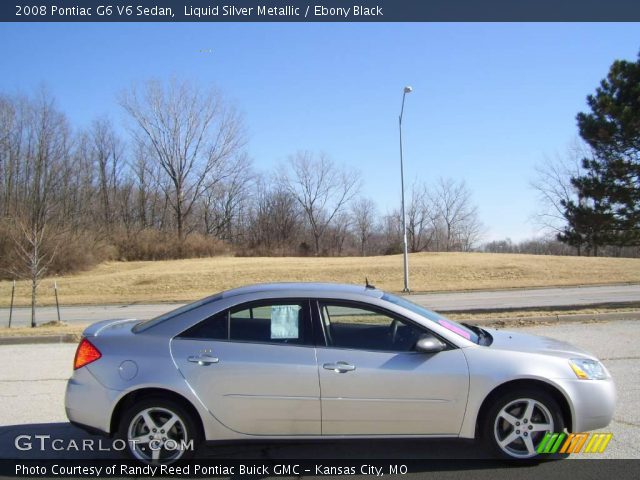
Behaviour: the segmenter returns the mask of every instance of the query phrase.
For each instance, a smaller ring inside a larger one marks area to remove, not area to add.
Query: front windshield
[[[408,300],[405,298],[386,293],[382,297],[382,299],[407,309],[431,321],[440,325],[450,331],[462,337],[475,343],[479,343],[479,336],[469,328],[452,320],[446,318],[436,313]]]

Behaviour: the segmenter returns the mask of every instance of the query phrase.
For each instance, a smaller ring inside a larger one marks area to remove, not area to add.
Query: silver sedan
[[[546,433],[581,432],[606,427],[612,419],[615,402],[615,386],[606,368],[593,356],[566,343],[540,337],[456,323],[405,299],[367,286],[295,283],[248,286],[217,294],[148,321],[120,320],[98,322],[85,330],[74,361],[74,371],[66,390],[66,412],[70,421],[93,432],[100,432],[121,440],[130,455],[145,462],[169,462],[192,455],[203,441],[234,440],[441,437],[480,439],[500,457],[526,459],[536,457]]]

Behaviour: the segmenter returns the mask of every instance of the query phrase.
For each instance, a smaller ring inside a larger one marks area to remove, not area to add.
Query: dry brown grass
[[[148,262],[106,262],[89,271],[73,275],[56,277],[62,305],[144,302],[179,302],[192,300],[220,291],[247,284],[278,281],[319,281],[364,284],[365,277],[379,288],[397,292],[402,289],[402,255],[376,257],[308,258],[246,258],[228,257]],[[411,288],[415,291],[436,291],[556,286],[640,282],[640,259],[568,257],[477,253],[421,253],[410,255]],[[39,303],[43,305],[54,305],[53,279],[44,279],[41,285]],[[17,286],[16,305],[29,305],[29,282],[21,281]],[[11,282],[0,282],[0,306],[8,306],[10,301]]]

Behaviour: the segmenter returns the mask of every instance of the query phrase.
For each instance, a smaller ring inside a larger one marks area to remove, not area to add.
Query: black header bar
[[[251,1],[241,0],[211,1],[193,0],[5,0],[0,3],[0,21],[5,22],[489,22],[640,22],[640,1],[636,0],[352,0],[257,0]]]

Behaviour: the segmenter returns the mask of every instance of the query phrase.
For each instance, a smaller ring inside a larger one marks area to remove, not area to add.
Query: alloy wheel
[[[554,430],[554,422],[552,414],[542,402],[529,398],[521,398],[508,402],[496,415],[494,423],[494,434],[496,443],[501,450],[508,455],[515,458],[532,458],[538,454],[537,449],[545,434]]]
[[[166,408],[158,407],[153,407],[142,410],[133,416],[127,431],[127,439],[130,450],[134,457],[147,463],[166,463],[178,460],[184,453],[185,444],[188,440],[185,423],[178,414]]]

